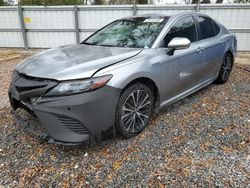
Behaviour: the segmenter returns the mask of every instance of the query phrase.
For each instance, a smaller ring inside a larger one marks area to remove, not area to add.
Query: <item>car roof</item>
[[[146,14],[131,16],[134,17],[155,17],[153,18],[158,17],[169,17],[172,15],[168,14],[161,14],[153,13],[151,14]]]
[[[146,14],[138,15],[127,17],[121,18],[124,19],[139,18],[163,18],[161,17],[168,18],[173,17],[177,18],[181,16],[190,15],[197,15],[210,17],[206,15],[201,13],[193,12],[182,12],[184,13],[172,14],[162,14],[156,13]]]
[[[124,17],[120,19],[126,19],[141,18],[169,18],[170,16],[171,15],[163,14],[141,14],[143,15],[139,15]]]

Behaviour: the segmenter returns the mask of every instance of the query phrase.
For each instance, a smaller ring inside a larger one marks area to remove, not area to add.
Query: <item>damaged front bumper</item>
[[[46,131],[42,131],[36,128],[31,124],[29,123],[20,116],[18,114],[16,110],[12,110],[12,113],[14,117],[14,120],[26,131],[36,136],[45,140],[49,143],[55,144],[68,145],[79,145],[83,143],[76,143],[64,142],[56,141],[51,137],[49,135]],[[88,140],[87,138],[86,140]]]
[[[100,89],[90,92],[67,96],[57,97],[43,97],[44,93],[53,86],[57,84],[52,81],[46,82],[40,79],[26,78],[19,75],[12,82],[9,89],[9,96],[13,111],[12,111],[16,121],[26,130],[46,140],[50,143],[53,143],[67,145],[94,144],[115,136],[115,130],[114,126],[115,120],[115,114],[117,102],[120,94],[120,89],[115,88],[108,86],[106,86]],[[33,115],[41,124],[45,129],[41,131],[35,126],[25,121],[17,112],[19,108],[23,109]]]

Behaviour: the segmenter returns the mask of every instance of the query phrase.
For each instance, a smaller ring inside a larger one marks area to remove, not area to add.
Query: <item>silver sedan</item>
[[[46,51],[35,55],[18,64],[14,72],[9,91],[10,100],[16,120],[26,129],[47,140],[52,143],[70,144],[97,143],[120,134],[127,138],[135,136],[145,129],[153,112],[157,112],[163,107],[183,98],[212,83],[222,84],[227,81],[233,66],[237,45],[236,35],[230,33],[224,26],[205,15],[196,13],[183,13],[171,16],[154,14],[122,18],[111,23],[94,33],[80,44],[64,46]],[[30,113],[44,127],[43,131],[24,121],[22,115],[16,111],[20,108]]]

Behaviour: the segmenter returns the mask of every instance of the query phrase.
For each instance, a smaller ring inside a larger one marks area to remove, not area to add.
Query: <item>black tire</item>
[[[230,53],[226,53],[223,59],[223,61],[221,65],[218,77],[215,81],[216,84],[222,84],[226,83],[229,78],[231,72],[233,67],[233,63],[234,64],[232,55]]]
[[[145,128],[148,124],[152,114],[154,105],[154,97],[153,93],[151,89],[145,85],[140,83],[137,83],[130,86],[124,90],[119,99],[117,107],[116,116],[116,127],[119,132],[123,137],[128,138],[133,137],[137,135],[145,129]]]

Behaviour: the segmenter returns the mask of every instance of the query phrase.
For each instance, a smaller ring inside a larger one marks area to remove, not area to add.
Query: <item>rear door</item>
[[[214,77],[217,75],[221,62],[224,54],[225,42],[221,36],[220,33],[220,29],[218,25],[210,18],[206,16],[197,15],[196,18],[198,23],[197,26],[198,26],[199,42],[200,47],[203,52],[204,56],[203,69],[201,70],[202,78],[204,81]]]

